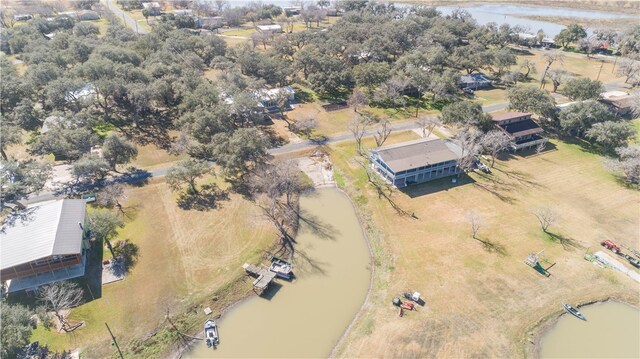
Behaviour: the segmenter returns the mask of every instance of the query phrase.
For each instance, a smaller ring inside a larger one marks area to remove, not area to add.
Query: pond
[[[508,23],[510,26],[518,25],[524,28],[528,32],[535,33],[541,28],[547,37],[552,38],[560,32],[566,26],[550,22],[527,19],[519,16],[553,16],[594,19],[606,19],[629,18],[634,16],[630,15],[609,12],[562,8],[539,6],[533,6],[501,4],[476,4],[458,7],[468,11],[478,23],[483,24],[494,22],[498,24]],[[444,14],[450,14],[456,7],[441,6],[436,8]],[[586,30],[590,34],[591,30]]]
[[[555,326],[541,338],[540,358],[640,358],[640,310],[618,302],[606,302],[594,304],[579,308],[580,312],[586,317],[587,321],[583,321],[567,313],[560,318]]]
[[[201,342],[188,354],[187,358],[246,357],[297,357],[328,357],[337,342],[362,305],[368,291],[370,279],[370,258],[368,249],[355,212],[347,196],[333,187],[317,190],[301,198],[300,206],[303,219],[296,241],[296,252],[293,261],[296,278],[293,282],[278,280],[262,297],[254,297],[234,307],[218,321],[220,336],[220,346],[214,351]]]

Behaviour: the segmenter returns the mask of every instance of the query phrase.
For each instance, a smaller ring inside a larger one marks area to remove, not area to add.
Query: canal
[[[303,196],[300,201],[301,213],[304,219],[297,237],[296,252],[293,261],[296,278],[293,282],[278,280],[262,297],[254,297],[234,307],[218,321],[220,336],[220,346],[214,351],[201,342],[188,354],[188,358],[244,357],[313,358],[327,357],[365,300],[370,280],[370,258],[368,248],[355,212],[347,196],[334,188],[324,188]]]
[[[540,358],[640,358],[640,311],[630,306],[616,302],[607,302],[594,304],[579,308],[580,312],[586,317],[587,321],[583,321],[568,313],[561,316],[555,326],[541,338]]]

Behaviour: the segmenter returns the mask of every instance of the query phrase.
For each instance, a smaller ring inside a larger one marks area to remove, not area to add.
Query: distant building
[[[298,6],[292,6],[288,7],[282,7],[283,12],[288,16],[295,15],[300,15],[302,8]]]
[[[546,143],[548,139],[541,136],[544,131],[531,117],[531,113],[513,112],[506,112],[508,113],[496,114],[492,114],[492,119],[498,128],[511,137],[513,143],[512,146],[512,150],[516,151],[536,146],[542,143]]]
[[[13,19],[16,21],[27,21],[33,18],[33,16],[29,14],[17,14],[13,16]]]
[[[264,107],[266,112],[277,112],[278,110],[276,100],[277,96],[282,92],[286,93],[289,106],[295,99],[295,91],[290,85],[285,87],[272,89],[265,89],[253,92],[256,98],[260,103],[260,105]]]
[[[224,17],[220,16],[216,16],[214,17],[202,17],[196,18],[194,22],[196,28],[200,28],[204,29],[211,30],[217,29],[225,25],[225,21]]]
[[[177,16],[180,15],[187,16],[191,16],[193,12],[192,11],[191,9],[175,9],[174,11],[173,9],[173,14]]]
[[[98,20],[100,19],[100,15],[96,12],[91,10],[82,10],[77,12],[77,19],[80,21],[89,21]]]
[[[278,33],[283,32],[282,28],[280,25],[276,24],[271,24],[269,25],[260,25],[256,26],[257,30],[261,32],[267,32]]]
[[[326,15],[329,16],[334,17],[339,15],[339,13],[337,9],[335,8],[329,8],[327,9],[326,10]]]
[[[484,74],[479,72],[480,73],[474,73],[461,76],[458,83],[461,88],[468,88],[473,90],[484,89],[492,87],[492,81],[489,77]]]
[[[372,164],[377,173],[394,186],[400,188],[415,184],[427,182],[436,179],[459,174],[458,161],[462,156],[462,149],[450,140],[440,140],[421,139],[378,148],[371,151]]]
[[[161,11],[161,7],[159,3],[157,2],[142,2],[143,10],[147,10],[150,16],[156,16],[160,15]]]
[[[0,246],[2,250],[0,254],[0,276],[9,293],[25,290],[33,290],[40,286],[59,281],[80,277],[85,274],[86,252],[89,243],[85,240],[87,231],[86,222],[86,205],[85,200],[73,199],[63,199],[34,205],[27,208],[28,213],[26,221],[18,221],[13,225],[7,227],[4,233],[0,233]]]
[[[543,39],[541,42],[541,46],[545,47],[546,48],[554,48],[556,47],[555,42],[553,39],[547,38],[543,38]]]
[[[77,11],[68,11],[64,12],[61,12],[57,13],[57,16],[66,17],[74,19],[77,18]]]

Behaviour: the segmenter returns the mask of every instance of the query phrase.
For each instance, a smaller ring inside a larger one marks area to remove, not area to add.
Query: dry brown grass
[[[526,158],[517,156],[498,162],[491,176],[472,174],[470,180],[456,186],[446,180],[414,187],[393,196],[397,204],[408,213],[414,213],[418,219],[398,215],[386,200],[380,200],[368,185],[362,171],[353,161],[353,143],[333,146],[332,160],[345,179],[347,188],[367,223],[374,223],[369,235],[380,245],[376,255],[378,277],[371,303],[339,352],[344,357],[524,357],[527,334],[540,319],[562,310],[561,301],[579,302],[615,295],[638,304],[640,285],[623,274],[597,268],[581,258],[587,248],[599,249],[599,240],[606,238],[638,247],[640,222],[640,194],[621,185],[604,169],[601,157],[584,151],[577,145],[554,141],[557,150]],[[562,219],[549,230],[563,239],[564,244],[550,238],[542,232],[531,210],[538,204],[549,205],[561,212]],[[425,298],[426,305],[400,319],[390,300],[408,290],[419,290]],[[551,263],[556,262],[550,278],[544,277],[522,263],[528,253],[543,250]],[[478,236],[481,241],[472,239],[467,214],[471,209],[479,212],[484,222]]]

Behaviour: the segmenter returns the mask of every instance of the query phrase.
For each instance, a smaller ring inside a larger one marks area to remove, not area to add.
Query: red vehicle
[[[601,245],[612,251],[617,254],[620,253],[621,247],[613,242],[609,240],[605,240],[601,242]]]

